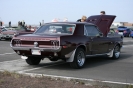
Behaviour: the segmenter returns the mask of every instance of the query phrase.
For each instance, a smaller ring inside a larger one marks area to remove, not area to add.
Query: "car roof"
[[[44,24],[86,24],[90,25],[94,25],[96,24],[85,22],[51,22],[47,23]]]

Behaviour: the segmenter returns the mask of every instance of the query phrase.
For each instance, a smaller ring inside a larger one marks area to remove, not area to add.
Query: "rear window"
[[[40,27],[35,33],[39,33],[48,34],[73,34],[74,31],[76,26],[75,24],[45,24],[45,25]]]

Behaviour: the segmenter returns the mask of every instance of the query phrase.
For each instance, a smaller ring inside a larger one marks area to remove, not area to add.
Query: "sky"
[[[115,22],[128,22],[133,23],[133,0],[0,0],[0,20],[1,20],[5,23],[3,24],[8,24],[10,20],[12,23],[13,24],[17,24],[19,20],[20,21],[24,20],[26,24],[39,24],[43,19],[45,23],[47,22],[51,22],[52,19],[57,18],[62,19],[67,18],[69,22],[70,21],[76,21],[76,20],[81,18],[84,15],[88,17],[92,15],[99,15],[100,13],[100,11],[105,11],[107,15],[115,15],[117,16],[114,21]]]

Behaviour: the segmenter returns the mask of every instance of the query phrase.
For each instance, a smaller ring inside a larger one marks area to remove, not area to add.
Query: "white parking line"
[[[19,71],[19,73],[23,73],[27,71],[30,71],[40,69],[44,67],[49,67],[58,65],[66,63],[66,62],[63,63],[62,61],[62,63],[54,64],[46,66],[44,66],[36,68],[30,69]]]
[[[20,59],[16,59],[18,60],[12,60],[4,61],[0,62],[1,63],[8,63],[16,61],[20,61]]]
[[[133,45],[123,45],[123,48],[128,47],[133,47]]]
[[[133,40],[126,40],[123,42],[133,42]]]
[[[15,52],[11,53],[7,53],[1,54],[0,55],[8,55],[15,54]]]

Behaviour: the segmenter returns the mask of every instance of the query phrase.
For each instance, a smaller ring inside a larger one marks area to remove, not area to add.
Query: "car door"
[[[92,55],[99,54],[107,53],[109,42],[108,38],[100,35],[102,34],[95,25],[85,25],[85,29],[87,33],[87,37],[90,42],[89,41],[89,46],[86,47],[90,49]]]

